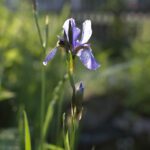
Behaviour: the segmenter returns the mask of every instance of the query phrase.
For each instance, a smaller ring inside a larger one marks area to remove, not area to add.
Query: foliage
[[[41,70],[43,58],[43,54],[34,20],[31,7],[30,8],[25,2],[19,9],[15,10],[10,10],[2,5],[0,6],[1,15],[0,13],[1,20],[0,27],[2,31],[0,35],[0,48],[1,54],[0,58],[1,64],[0,73],[1,85],[1,89],[8,89],[0,93],[1,100],[6,99],[14,99],[14,105],[17,109],[18,113],[21,113],[18,110],[24,108],[28,113],[28,119],[34,130],[32,130],[32,136],[35,137],[33,147],[38,147],[39,127],[39,117],[40,109],[41,101],[40,103],[41,91]],[[65,71],[63,63],[60,63],[61,59],[61,53],[59,53],[56,59],[54,59],[52,68],[50,63],[48,69],[45,68],[46,74],[46,87],[45,87],[47,95],[46,96],[46,109],[48,108],[43,130],[45,139],[47,136],[48,128],[50,123],[51,117],[55,118],[55,116],[58,121],[56,114],[54,114],[55,107],[52,103],[56,103],[56,99],[62,99],[62,97],[59,98],[60,91],[58,86],[62,87],[64,81],[60,81],[54,92],[51,92],[57,84],[57,81],[61,78],[64,71]],[[49,14],[48,16],[50,21],[49,26],[50,33],[48,39],[48,49],[46,49],[46,54],[54,47],[57,40],[57,36],[60,32],[62,27],[61,27],[68,14],[69,9],[66,7],[58,14]],[[45,37],[45,33],[43,28],[45,21],[45,14],[40,13],[42,14],[38,15],[39,25],[42,30],[41,31],[42,36]],[[47,145],[47,149],[53,149],[60,148],[54,145]],[[25,120],[26,130],[29,136],[27,122],[27,118],[24,114]],[[58,125],[52,130],[55,132],[59,125]],[[52,116],[50,116],[49,111],[51,111]],[[52,102],[50,97],[53,97]],[[27,138],[26,141],[30,142]],[[28,143],[26,146],[30,146]],[[58,62],[59,64],[59,70],[58,67]],[[60,111],[59,108],[56,110]],[[21,119],[19,122],[21,123]],[[26,14],[23,13],[26,12]]]
[[[24,117],[24,123],[25,135],[24,133],[25,137],[25,150],[31,150],[31,141],[30,134],[29,125],[27,117],[25,110],[23,113]]]
[[[138,111],[146,114],[150,114],[149,99],[150,95],[149,88],[150,90],[150,85],[148,84],[150,81],[150,70],[148,69],[150,65],[150,50],[149,52],[150,46],[150,40],[149,36],[150,32],[149,28],[150,22],[149,20],[144,20],[142,24],[141,25],[141,29],[137,37],[133,43],[132,47],[133,49],[133,51],[130,56],[132,60],[134,60],[135,61],[133,66],[132,66],[130,70],[131,78],[131,90],[129,93],[129,95],[126,104],[132,108],[133,108]]]
[[[39,123],[41,88],[41,69],[43,58],[43,54],[33,17],[30,6],[25,4],[16,10],[10,10],[2,5],[0,7],[0,16],[1,20],[0,25],[1,32],[0,33],[0,64],[1,62],[0,71],[0,102],[4,100],[14,100],[13,107],[17,108],[16,113],[20,108],[27,111],[29,124],[32,124],[31,128],[31,137],[34,138],[39,136]],[[100,95],[107,94],[111,97],[111,93],[118,94],[122,92],[126,93],[125,98],[121,95],[124,100],[127,107],[132,108],[148,115],[150,114],[149,99],[150,95],[149,91],[150,87],[149,83],[150,81],[150,70],[148,69],[150,65],[150,50],[149,27],[150,23],[149,20],[145,20],[144,23],[140,24],[142,28],[135,39],[129,42],[130,47],[126,46],[130,31],[133,29],[125,30],[126,26],[118,14],[116,15],[116,19],[109,34],[110,41],[109,45],[99,56],[98,51],[101,45],[97,45],[92,48],[99,61],[100,59],[102,65],[101,70],[88,74],[88,71],[82,68],[81,62],[77,62],[78,67],[75,69],[77,70],[76,75],[82,77],[84,82],[89,84],[86,92],[86,96],[96,94]],[[72,136],[69,132],[65,133],[59,129],[61,120],[62,99],[64,92],[66,100],[71,90],[64,91],[64,83],[68,77],[63,77],[64,72],[66,71],[63,63],[59,63],[62,61],[63,50],[56,55],[58,55],[49,65],[45,70],[46,72],[46,108],[42,131],[45,139],[49,133],[52,133],[51,140],[53,144],[44,143],[45,149],[57,149],[63,150],[62,145],[67,149],[71,149],[72,145],[70,142],[70,137]],[[48,14],[50,22],[49,27],[50,33],[48,39],[48,48],[45,53],[48,53],[54,47],[57,40],[56,36],[60,33],[62,25],[67,16],[69,11],[67,7],[65,7],[60,14]],[[119,13],[120,9],[119,3],[115,0],[107,7],[115,13]],[[39,15],[39,23],[42,32],[42,36],[45,37],[44,29],[43,28],[45,21],[45,13]],[[110,56],[125,57],[124,54],[126,54],[126,60],[122,63],[122,58],[115,61],[114,57],[109,60]],[[27,134],[29,135],[29,126],[28,126],[26,114],[24,112],[24,116]],[[33,148],[37,147],[39,140],[35,141],[33,144]],[[53,130],[49,131],[49,124]],[[124,53],[122,50],[129,50]],[[111,51],[106,51],[107,48]],[[64,138],[62,141],[59,139]],[[78,77],[75,77],[78,81]],[[27,144],[28,147],[31,144]]]
[[[40,66],[42,65],[42,61],[41,54],[42,56],[42,51],[39,44],[39,38],[37,35],[37,29],[36,29],[31,8],[27,5],[23,5],[20,9],[15,11],[9,10],[1,4],[0,12],[1,10],[0,16],[1,20],[0,25],[1,30],[0,35],[0,45],[1,57],[0,55],[1,66],[0,70],[4,71],[0,74],[0,78],[2,78],[1,87],[5,89],[9,90],[15,93],[16,98],[14,99],[16,107],[19,108],[19,105],[23,105],[29,113],[30,119],[34,122],[38,116],[38,112],[36,117],[35,111],[39,110],[35,107],[35,103],[38,107],[40,104],[39,99],[40,95]],[[48,44],[50,49],[54,46],[57,39],[56,35],[60,32],[61,26],[64,20],[67,15],[67,11],[63,10],[62,15],[58,15],[50,14],[49,16],[50,24],[49,28],[52,29],[50,33],[49,38]],[[47,71],[47,75],[48,79],[47,84],[48,90],[49,92],[55,86],[56,82],[61,76],[61,69],[54,69],[57,68],[57,60],[54,60],[54,64],[51,70]],[[44,22],[44,16],[41,15],[40,19],[41,27]],[[57,59],[60,60],[60,54]],[[48,92],[48,96],[52,94]]]

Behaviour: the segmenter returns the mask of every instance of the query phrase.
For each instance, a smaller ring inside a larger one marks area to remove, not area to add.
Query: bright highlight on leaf
[[[70,148],[69,137],[68,131],[65,136],[64,143],[65,146],[65,150],[71,150]]]
[[[45,146],[46,150],[64,150],[64,149],[56,145],[50,144],[45,144]]]

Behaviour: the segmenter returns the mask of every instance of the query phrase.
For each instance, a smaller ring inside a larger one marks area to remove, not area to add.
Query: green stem
[[[3,72],[4,68],[2,68],[4,67],[0,68],[0,91],[2,88],[2,84]]]
[[[46,92],[45,86],[46,80],[46,75],[45,68],[42,64],[41,69],[41,106],[40,111],[41,109],[40,120],[40,149],[43,150],[44,144],[43,126],[44,119],[45,113],[45,108]],[[35,8],[33,12],[34,14],[35,23],[37,28],[38,33],[41,46],[43,50],[42,55],[42,60],[45,56],[47,46],[48,36],[48,19],[46,18],[47,20],[45,26],[45,41],[43,40],[40,28],[38,19],[38,15],[36,10]]]
[[[42,84],[41,87],[42,85],[41,92],[41,133],[42,145],[44,142],[44,133],[43,135],[44,122],[45,110],[46,106],[45,108],[46,93],[45,85],[46,81],[46,75],[45,68],[42,64],[42,73],[41,78],[42,76],[41,82],[42,80]],[[43,57],[41,58],[45,57],[46,51],[48,40],[48,25],[49,21],[48,20],[48,16],[46,16],[45,21],[45,41],[43,40],[41,40],[43,44],[41,45],[43,48]],[[39,37],[41,37],[40,39],[42,39],[41,33],[40,31],[40,27],[39,29]],[[37,25],[39,24],[37,19]]]
[[[40,122],[41,136],[41,149],[43,149],[43,143],[44,145],[43,141],[44,143],[43,139],[44,141],[43,131],[43,127],[45,112],[45,79],[46,81],[45,76],[45,68],[46,67],[42,66],[41,79],[41,116],[40,121],[42,122]]]
[[[75,84],[73,75],[74,67],[74,62],[72,61],[74,61],[71,53],[69,51],[67,54],[67,67],[69,78],[70,84],[72,88],[72,97],[71,106],[74,107],[75,99],[75,92],[76,88],[75,90]]]
[[[34,10],[33,14],[34,14],[35,23],[37,28],[40,41],[40,43],[43,49],[44,52],[45,50],[45,48],[42,36],[39,24],[38,19],[37,11]]]
[[[75,148],[76,134],[77,129],[76,122],[77,121],[76,118],[76,108],[75,104],[76,98],[76,91],[74,79],[73,73],[74,65],[74,60],[72,55],[71,52],[68,52],[67,54],[67,58],[68,72],[70,84],[72,88],[72,93],[71,108],[71,121],[70,136],[70,146],[72,150]]]

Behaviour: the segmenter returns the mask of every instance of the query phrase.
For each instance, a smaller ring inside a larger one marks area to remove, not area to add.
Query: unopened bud
[[[82,95],[81,94],[83,95],[84,90],[84,86],[82,82],[78,83],[76,85],[76,94]]]
[[[84,87],[82,82],[81,82],[79,84],[78,82],[75,86],[76,88],[76,100],[75,101],[76,107],[80,107],[82,104],[83,97],[84,91]]]

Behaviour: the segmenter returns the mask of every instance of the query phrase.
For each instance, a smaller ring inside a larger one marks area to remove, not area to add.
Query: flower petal
[[[80,33],[80,29],[76,27],[75,20],[72,18],[68,19],[67,19],[64,24],[63,26],[64,32],[64,37],[66,37],[66,39],[73,48],[73,50],[76,45],[76,41]]]
[[[83,28],[82,35],[80,43],[83,44],[87,42],[88,42],[88,41],[90,38],[92,34],[91,23],[91,21],[90,20],[86,20],[83,24]]]
[[[80,33],[80,29],[76,27],[73,27],[73,38],[72,43],[73,51],[74,49],[78,44],[78,43],[77,39]]]
[[[76,27],[73,27],[73,41],[76,41],[80,33],[80,29]]]
[[[100,68],[100,65],[95,59],[92,53],[92,50],[89,48],[85,49],[78,50],[80,51],[77,53],[77,55],[80,59],[84,66],[91,70],[96,70],[99,66]]]
[[[48,62],[52,59],[53,59],[53,58],[55,55],[58,49],[57,47],[52,50],[50,52],[46,57],[44,61],[43,60],[43,65],[45,65],[46,66]]]
[[[68,19],[64,22],[63,27],[65,33],[67,37],[67,41],[69,42],[69,27],[71,23],[71,27],[75,27],[75,20],[73,18],[69,18],[71,19]]]

